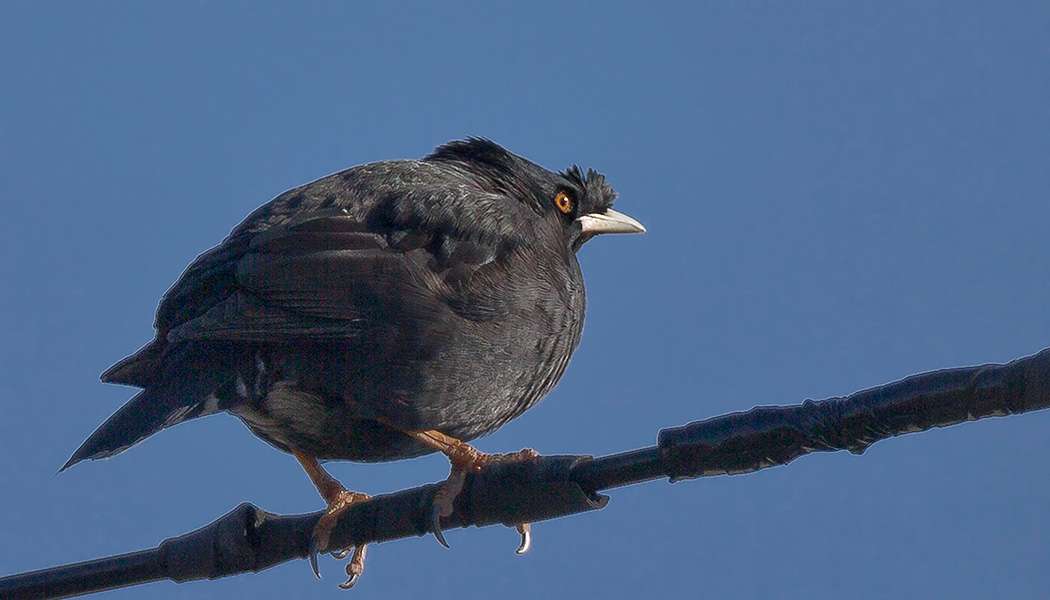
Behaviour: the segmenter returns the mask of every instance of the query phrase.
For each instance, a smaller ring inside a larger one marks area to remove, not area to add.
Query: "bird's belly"
[[[558,382],[580,337],[573,327],[541,332],[492,325],[490,329],[477,328],[473,335],[407,340],[383,347],[346,343],[292,347],[257,354],[254,368],[267,370],[266,390],[232,410],[255,434],[284,451],[293,448],[322,458],[372,462],[402,459],[429,453],[433,450],[400,432],[410,430],[436,430],[465,441],[490,433],[536,404]]]

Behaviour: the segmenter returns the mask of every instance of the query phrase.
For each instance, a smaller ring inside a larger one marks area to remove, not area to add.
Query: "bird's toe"
[[[308,548],[308,555],[311,568],[316,577],[320,580],[321,576],[319,568],[317,556],[320,543],[316,530],[311,535]]]
[[[344,583],[339,584],[340,589],[350,589],[359,581],[364,569],[365,556],[367,548],[366,544],[354,548],[352,556],[346,567],[346,571],[348,578]]]
[[[521,541],[518,548],[515,550],[516,554],[521,555],[527,553],[531,546],[531,525],[528,523],[522,523],[515,526],[521,537]]]
[[[431,507],[429,518],[429,530],[440,544],[446,548],[451,548],[444,538],[440,522],[443,510],[442,506],[435,498],[435,500]]]

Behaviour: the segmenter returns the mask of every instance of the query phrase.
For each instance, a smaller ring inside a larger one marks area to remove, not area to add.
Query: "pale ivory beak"
[[[625,214],[613,210],[608,208],[604,213],[592,213],[581,215],[578,219],[581,225],[581,229],[584,234],[592,235],[616,233],[643,233],[647,230],[641,223]]]

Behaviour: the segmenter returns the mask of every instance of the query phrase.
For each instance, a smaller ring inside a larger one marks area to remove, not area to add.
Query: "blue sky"
[[[0,572],[7,574],[141,549],[205,524],[244,500],[284,514],[318,510],[323,504],[295,461],[257,440],[232,416],[209,417],[168,430],[119,457],[54,474],[83,439],[134,391],[98,383],[99,372],[148,341],[157,300],[195,256],[216,243],[247,213],[284,190],[354,164],[420,156],[449,139],[484,135],[553,170],[576,163],[602,171],[621,194],[617,207],[647,224],[648,235],[597,239],[581,251],[590,304],[583,342],[560,386],[541,405],[478,444],[483,450],[604,454],[653,444],[659,429],[726,412],[850,393],[928,369],[1011,360],[1050,345],[1050,257],[1050,5],[1038,2],[799,2],[642,4],[473,3],[450,7],[434,3],[54,3],[6,2],[0,10],[0,452]],[[601,512],[537,524],[531,554],[517,558],[514,530],[495,528],[449,531],[450,552],[423,538],[373,546],[362,582],[349,595],[337,589],[343,565],[323,559],[324,580],[316,582],[304,561],[216,582],[158,583],[99,596],[108,598],[515,598],[601,596],[840,598],[1037,598],[1050,589],[1049,412],[980,422],[879,443],[862,456],[818,455],[760,473],[679,483],[656,482],[617,490]],[[442,479],[448,464],[439,456],[382,465],[333,464],[330,471],[353,489],[377,494]]]

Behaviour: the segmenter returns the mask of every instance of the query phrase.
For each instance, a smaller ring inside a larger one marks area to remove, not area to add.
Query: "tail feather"
[[[184,421],[220,411],[215,393],[222,385],[230,380],[232,371],[216,366],[215,356],[188,348],[173,356],[165,356],[167,369],[156,369],[162,373],[152,383],[135,382],[143,389],[110,417],[85,440],[60,470],[60,472],[83,460],[104,458],[121,453],[155,433]],[[137,372],[145,370],[142,357],[157,354],[146,347],[134,356],[111,368],[107,375],[122,365]],[[125,378],[120,376],[106,379],[121,381]]]
[[[123,359],[112,366],[101,375],[101,381],[108,383],[113,383],[143,387],[157,377],[158,365],[164,364],[164,354],[168,348],[163,339],[158,337],[135,353]]]
[[[60,472],[83,460],[106,458],[120,453],[159,431],[186,419],[195,407],[180,401],[173,402],[164,402],[165,398],[159,397],[149,390],[142,390],[94,431],[88,439],[84,441],[60,470]]]

